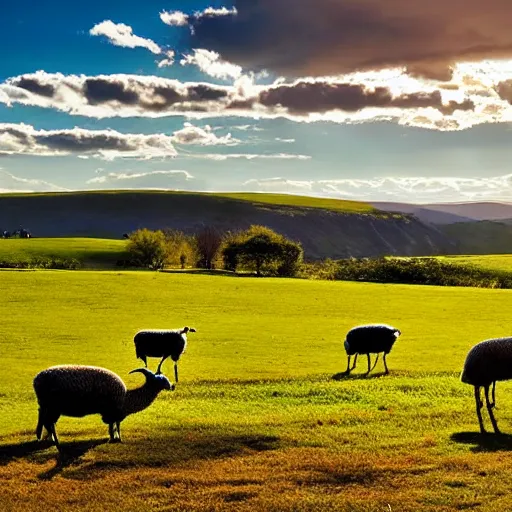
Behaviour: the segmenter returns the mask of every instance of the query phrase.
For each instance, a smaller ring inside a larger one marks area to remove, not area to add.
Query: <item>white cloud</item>
[[[113,45],[123,47],[130,48],[143,47],[155,54],[160,54],[162,51],[160,47],[154,41],[137,36],[133,32],[132,27],[122,23],[115,23],[110,20],[105,20],[102,22],[97,24],[92,28],[90,29],[89,34],[95,36],[105,36]]]
[[[297,142],[293,138],[287,139],[277,137],[275,140],[278,142],[287,143],[289,144]]]
[[[242,75],[242,68],[239,66],[225,61],[221,59],[218,53],[204,49],[194,49],[192,55],[188,54],[180,61],[181,66],[190,65],[194,65],[198,67],[200,71],[212,77],[226,80],[227,79],[239,79]]]
[[[157,170],[145,172],[125,172],[119,173],[113,172],[92,178],[85,183],[100,188],[110,187],[128,189],[139,189],[144,188],[170,190],[168,189],[178,190],[185,189],[189,190],[192,188],[195,178],[188,172],[184,170]]]
[[[158,69],[159,68],[168,67],[173,65],[175,61],[174,59],[175,57],[175,53],[173,50],[169,50],[165,52],[166,58],[162,59],[162,60],[157,62]]]
[[[145,159],[173,157],[177,154],[172,142],[172,137],[161,134],[146,135],[140,134],[126,134],[111,130],[87,130],[76,127],[72,129],[62,130],[36,130],[33,126],[25,124],[14,124],[0,123],[0,155],[27,155],[50,156],[75,155],[86,158],[91,157],[112,160],[116,158],[130,158]]]
[[[181,11],[162,11],[160,14],[160,18],[162,22],[170,26],[188,26],[191,20],[196,21],[200,20],[202,18],[209,18],[220,17],[237,14],[236,8],[229,9],[225,7],[218,8],[208,7],[202,11],[196,11],[193,15],[189,16]]]
[[[247,190],[310,195],[315,196],[352,199],[372,201],[392,201],[405,202],[413,200],[418,203],[446,201],[462,201],[495,200],[512,201],[512,174],[486,178],[430,177],[389,177],[369,179],[308,180],[292,180],[279,177],[267,179],[251,179],[243,184]]]
[[[187,26],[189,21],[189,16],[180,11],[164,11],[160,13],[160,18],[162,22],[168,25],[173,26]]]
[[[311,156],[306,155],[294,154],[279,153],[277,154],[198,154],[192,155],[191,154],[192,158],[213,160],[216,161],[223,161],[231,159],[261,160],[310,160]]]
[[[175,132],[172,137],[175,144],[194,144],[206,146],[221,145],[237,145],[241,141],[228,134],[222,137],[219,137],[213,133],[212,128],[208,125],[201,127],[195,126],[190,123],[185,123],[184,128]]]
[[[69,190],[64,188],[42,180],[21,178],[14,175],[0,168],[0,193],[25,192],[44,192],[65,191]]]

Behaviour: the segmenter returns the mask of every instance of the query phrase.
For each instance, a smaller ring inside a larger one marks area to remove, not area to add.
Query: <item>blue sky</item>
[[[241,0],[237,2],[161,2],[91,1],[85,6],[51,0],[30,5],[10,3],[4,7],[0,25],[0,59],[0,192],[93,189],[148,188],[217,191],[231,190],[286,192],[353,199],[416,202],[474,200],[512,200],[511,137],[512,60],[497,60],[491,43],[486,55],[462,51],[448,38],[435,62],[424,60],[432,51],[429,35],[447,32],[433,22],[431,27],[413,10],[407,13],[409,26],[428,26],[424,39],[379,17],[373,20],[371,9],[360,16],[345,10],[354,0],[322,1],[291,9],[291,0]],[[468,0],[468,20],[458,18],[451,24],[465,35],[472,28],[476,44],[492,22],[496,48],[504,48],[510,35],[496,20],[473,16],[479,2]],[[352,25],[360,23],[364,30],[342,29],[348,18]],[[417,49],[417,55],[400,53],[406,43]],[[368,4],[381,9],[384,0],[368,0]],[[445,7],[435,0],[432,9]],[[395,0],[388,3],[391,17]],[[500,0],[490,2],[505,8]]]

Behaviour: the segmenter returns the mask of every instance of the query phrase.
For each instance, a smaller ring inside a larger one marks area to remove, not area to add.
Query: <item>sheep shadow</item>
[[[61,472],[67,467],[76,463],[90,450],[100,445],[107,443],[108,439],[102,439],[98,440],[76,441],[61,443],[61,450],[59,453],[51,441],[37,441],[37,440],[4,445],[0,445],[0,465],[6,465],[17,459],[24,458],[33,459],[37,458],[38,462],[46,462],[50,459],[56,459],[56,463],[54,467],[38,476],[41,480],[49,480]]]
[[[360,374],[361,373],[353,374],[347,374],[345,370],[345,372],[341,372],[333,375],[331,379],[336,381],[347,380],[365,380],[379,378],[384,377],[390,375],[383,372],[379,372],[367,374],[366,373]]]
[[[451,435],[450,439],[456,443],[472,445],[471,451],[476,452],[512,451],[512,435],[508,434],[503,434],[472,432],[459,432]]]
[[[112,452],[99,459],[88,461],[84,464],[75,466],[66,471],[65,477],[78,480],[87,480],[97,478],[104,472],[126,470],[143,467],[148,468],[175,467],[195,461],[214,460],[234,457],[246,454],[276,450],[280,445],[280,439],[275,436],[261,434],[231,435],[212,433],[206,434],[195,432],[184,433],[181,429],[175,432],[169,430],[168,435],[155,438],[147,438],[131,441],[125,440],[117,453]]]
[[[279,449],[281,440],[276,436],[260,434],[224,434],[220,432],[205,433],[193,431],[184,434],[183,429],[175,428],[168,431],[166,435],[155,437],[151,436],[130,440],[128,436],[123,443],[101,451],[95,456],[86,460],[81,460],[87,452],[101,445],[108,443],[108,439],[82,440],[61,443],[61,452],[57,451],[56,447],[49,441],[31,441],[14,444],[0,445],[0,465],[5,465],[17,459],[27,459],[38,464],[46,464],[53,459],[56,464],[38,475],[39,480],[50,480],[59,475],[72,479],[83,480],[99,478],[104,471],[128,470],[137,467],[159,468],[184,464],[192,461],[220,459]]]

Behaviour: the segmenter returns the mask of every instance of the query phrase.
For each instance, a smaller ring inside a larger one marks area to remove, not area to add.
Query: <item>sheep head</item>
[[[146,368],[139,368],[131,371],[130,374],[136,373],[138,372],[143,374],[146,378],[146,382],[153,384],[160,390],[167,390],[172,391],[175,389],[175,385],[171,383],[165,375],[161,374],[155,374]]]

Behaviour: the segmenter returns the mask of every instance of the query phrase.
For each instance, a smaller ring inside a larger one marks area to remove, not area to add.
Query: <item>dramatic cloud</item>
[[[366,200],[398,201],[403,202],[404,198],[414,198],[414,202],[486,200],[512,200],[512,175],[506,175],[487,178],[469,178],[447,177],[440,178],[422,177],[412,177],[396,178],[392,177],[369,179],[307,180],[292,180],[279,177],[267,179],[252,179],[244,183],[244,188],[254,191],[274,192]]]
[[[276,83],[272,85],[255,85],[249,80],[241,79],[231,86],[224,86],[207,83],[183,82],[152,76],[126,75],[103,75],[91,77],[39,72],[11,78],[0,85],[0,99],[7,97],[7,104],[17,103],[57,109],[71,114],[99,118],[119,116],[124,117],[158,117],[180,115],[199,118],[204,117],[239,116],[258,118],[271,118],[284,117],[298,121],[321,121],[350,122],[384,118],[402,120],[406,115],[408,124],[412,124],[415,117],[422,116],[436,121],[449,119],[459,128],[486,121],[486,117],[472,116],[477,102],[481,103],[487,100],[480,96],[468,98],[462,91],[442,90],[431,88],[427,90],[413,90],[410,82],[400,88],[393,88],[375,83],[364,84],[332,79],[303,79],[290,83]],[[493,101],[501,101],[495,92]],[[464,112],[469,113],[463,120],[461,116]]]
[[[189,123],[185,123],[184,128],[174,133],[172,138],[175,144],[183,144],[187,145],[192,144],[207,146],[222,145],[236,145],[240,143],[240,140],[233,138],[230,133],[220,138],[214,134],[212,128],[209,126],[201,127],[195,126]]]
[[[316,76],[337,75],[356,71],[405,66],[414,74],[443,80],[451,78],[450,67],[456,62],[512,57],[512,35],[509,24],[512,14],[512,3],[508,0],[489,0],[483,4],[481,0],[431,0],[427,2],[404,0],[328,0],[305,1],[289,0],[235,0],[236,12],[222,16],[195,14],[189,15],[187,20],[191,28],[191,47],[207,48],[220,54],[224,60],[255,70],[266,69],[291,76]]]
[[[160,61],[157,62],[158,67],[160,68],[172,66],[174,63],[175,52],[172,50],[170,50],[165,52],[166,57]]]
[[[97,36],[105,36],[114,45],[129,48],[133,48],[140,47],[145,48],[155,54],[160,54],[162,51],[160,47],[154,41],[137,36],[133,32],[132,27],[121,23],[116,24],[110,20],[106,20],[96,25],[89,31],[90,35]]]
[[[92,157],[110,160],[117,158],[133,158],[144,159],[173,157],[177,154],[172,143],[172,138],[164,135],[123,134],[112,130],[102,130],[94,131],[75,128],[68,130],[37,130],[32,126],[24,124],[0,124],[0,155],[31,155],[46,156],[77,155],[81,157]]]
[[[99,188],[105,188],[112,186],[117,189],[138,189],[142,188],[161,189],[177,189],[179,190],[186,189],[190,190],[194,177],[186,171],[182,170],[155,170],[157,171],[118,173],[109,173],[90,179],[86,184],[95,186]]]
[[[0,193],[25,192],[43,192],[66,191],[68,190],[66,189],[42,180],[21,178],[14,175],[0,168]]]
[[[185,55],[183,59],[179,62],[182,66],[189,65],[194,65],[198,67],[200,71],[212,77],[226,80],[227,79],[239,79],[242,75],[242,68],[238,66],[222,60],[219,54],[205,49],[195,49],[193,55]]]

